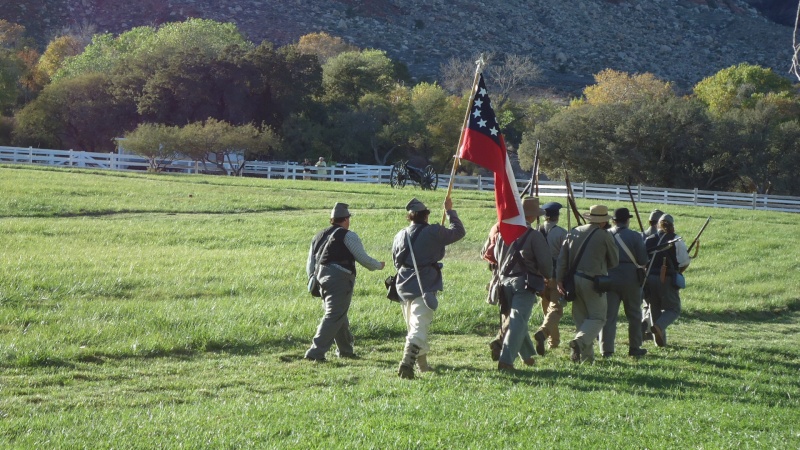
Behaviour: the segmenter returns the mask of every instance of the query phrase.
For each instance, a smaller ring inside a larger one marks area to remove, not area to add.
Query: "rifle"
[[[540,158],[539,154],[540,146],[540,142],[541,141],[537,140],[535,154],[533,171],[532,176],[532,181],[533,185],[532,189],[534,189],[534,196],[538,198],[539,194],[539,176]]]
[[[566,188],[567,188],[567,200],[570,207],[572,211],[576,218],[577,226],[579,226],[585,223],[585,219],[581,215],[579,211],[574,197],[574,193],[571,186],[566,168],[564,168]]]
[[[626,184],[627,188],[633,207],[634,211],[642,233],[644,232],[644,228],[640,217],[636,203],[634,199],[630,185],[630,179],[629,177],[627,181],[626,179]]]
[[[711,216],[709,216],[704,224],[688,248],[688,252],[691,253],[691,250],[695,247],[693,246],[697,245],[697,250],[696,248],[695,254],[692,258],[696,257],[699,250],[699,239],[702,234],[708,225],[711,219]]]
[[[531,176],[530,180],[523,190],[520,196],[521,199],[525,197],[526,195],[530,196],[534,196],[538,197],[538,176],[539,154],[539,141],[537,141],[532,169]]]

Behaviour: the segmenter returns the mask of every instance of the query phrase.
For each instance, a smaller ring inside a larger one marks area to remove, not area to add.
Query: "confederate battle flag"
[[[497,123],[495,114],[491,106],[482,74],[481,73],[471,109],[468,125],[464,132],[463,143],[459,151],[458,157],[472,162],[492,171],[494,175],[496,206],[499,224],[499,230],[504,242],[509,243],[513,242],[526,231],[527,227],[514,175],[508,157],[504,140]]]

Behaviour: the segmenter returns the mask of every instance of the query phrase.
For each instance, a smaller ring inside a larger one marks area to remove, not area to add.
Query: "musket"
[[[699,251],[699,239],[702,234],[708,225],[711,219],[711,216],[709,216],[704,224],[688,248],[688,252],[691,253],[691,250],[696,246],[694,245],[698,245],[697,249],[694,256],[692,258],[696,257],[697,255],[697,251]]]
[[[634,211],[642,233],[644,233],[644,229],[638,210],[630,185],[630,177],[626,182],[627,189],[633,206]]]
[[[532,184],[534,191],[534,196],[538,198],[539,194],[539,178],[540,156],[539,152],[540,150],[540,142],[541,141],[537,140],[535,151],[534,165],[533,169],[532,178]]]
[[[577,225],[579,226],[583,224],[584,222],[583,218],[578,210],[576,202],[574,198],[574,193],[571,186],[566,168],[564,168],[566,188],[567,188],[567,200],[570,207],[572,211],[576,218]]]
[[[534,195],[534,187],[538,182],[538,171],[539,149],[539,140],[537,143],[532,168],[530,181],[528,183],[525,187],[520,195],[520,199],[524,198],[526,195],[531,196],[538,196],[538,186],[536,186],[536,192]]]

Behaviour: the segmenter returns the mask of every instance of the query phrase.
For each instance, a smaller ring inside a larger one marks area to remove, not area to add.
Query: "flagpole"
[[[482,53],[480,57],[476,62],[476,68],[470,97],[465,115],[459,140],[454,158],[454,162],[451,171],[446,198],[447,199],[451,197],[455,175],[460,163],[460,158],[458,157],[458,153],[463,143],[464,136],[469,122],[469,117],[476,93],[476,87],[478,83],[480,74],[485,63]],[[443,211],[441,225],[445,225],[446,215],[446,211]]]

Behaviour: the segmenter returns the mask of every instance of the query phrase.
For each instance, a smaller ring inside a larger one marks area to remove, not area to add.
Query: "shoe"
[[[398,375],[400,378],[407,379],[414,379],[414,370],[413,366],[411,366],[401,363],[398,369]]]
[[[545,346],[546,338],[545,334],[541,329],[534,334],[534,339],[536,342],[535,348],[536,352],[539,356],[545,356]]]
[[[560,344],[560,342],[550,342],[548,345],[549,349],[552,350],[558,348]]]
[[[571,353],[570,357],[571,361],[575,362],[576,363],[580,363],[581,354],[580,349],[579,343],[577,340],[573,340],[569,342],[569,346],[571,349]]]
[[[646,349],[639,348],[633,349],[635,348],[631,348],[630,350],[629,348],[629,356],[637,358],[644,356],[648,353]]]
[[[307,355],[302,359],[308,360],[314,362],[323,363],[321,362],[326,362],[326,360],[323,356],[323,358],[316,358],[310,357]]]
[[[602,355],[603,358],[609,358],[613,356],[614,354],[614,352],[603,352]]]
[[[664,347],[666,346],[665,342],[664,333],[662,329],[657,325],[654,324],[651,329],[653,336],[655,342],[658,347]]]
[[[417,357],[416,363],[419,369],[420,373],[423,373],[428,372],[432,370],[431,366],[428,365],[427,360],[427,355],[422,355]]]
[[[509,364],[501,362],[498,362],[498,370],[501,371],[512,372],[515,370],[513,364]]]
[[[643,339],[646,341],[653,340],[653,333],[648,330],[649,331],[644,332],[643,335]]]
[[[524,364],[527,366],[534,366],[535,364],[535,360],[533,357],[529,357],[529,358],[523,360]]]
[[[354,353],[339,353],[338,356],[339,358],[352,359],[360,359],[360,356]]]
[[[491,352],[491,355],[492,361],[499,361],[500,356],[502,348],[502,344],[498,341],[494,340],[496,341],[493,341],[489,344]]]

